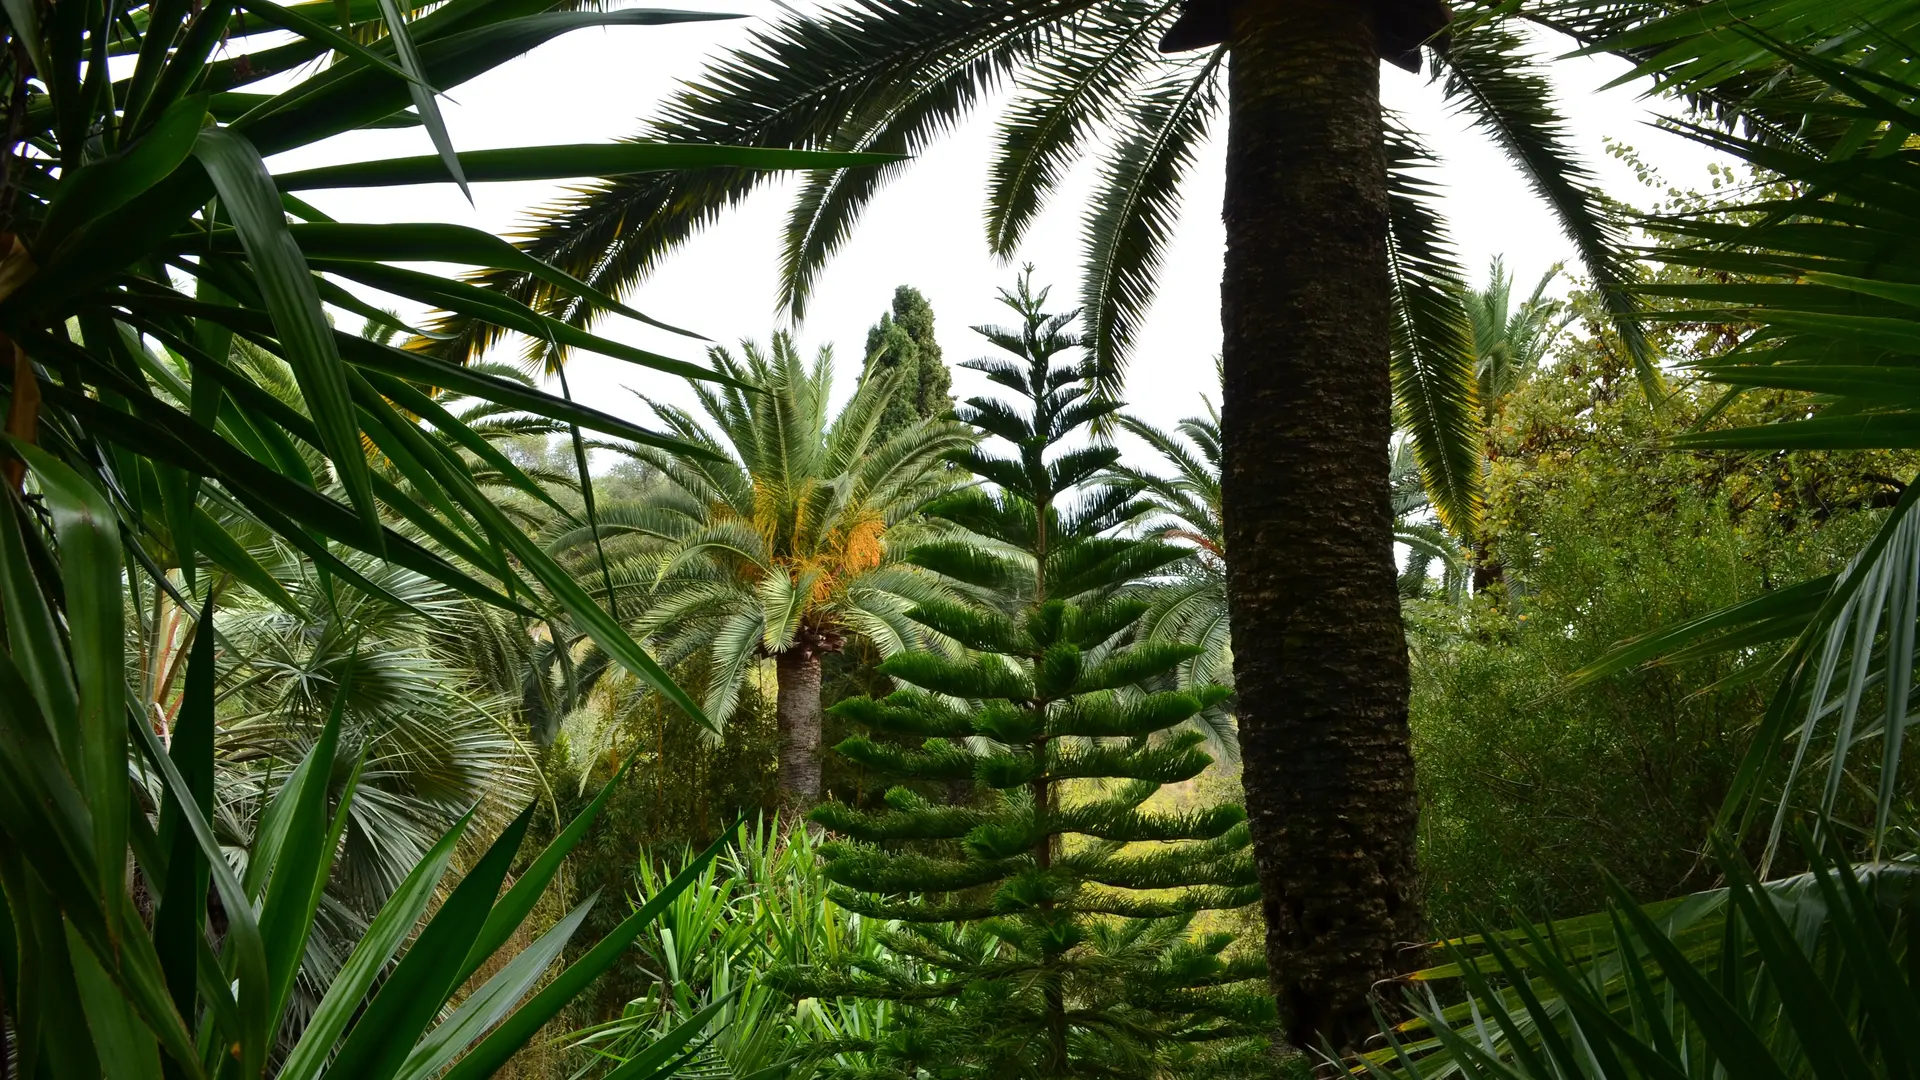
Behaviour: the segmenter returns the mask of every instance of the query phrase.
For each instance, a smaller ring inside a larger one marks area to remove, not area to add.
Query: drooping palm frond
[[[1117,146],[1102,163],[1099,186],[1084,220],[1082,303],[1089,316],[1090,363],[1106,396],[1118,398],[1125,364],[1158,284],[1158,268],[1179,221],[1182,186],[1217,110],[1221,91],[1218,74],[1227,52],[1219,48],[1204,63],[1169,71],[1138,91],[1136,100],[1117,124]]]
[[[648,137],[767,146],[913,151],[970,116],[989,90],[1011,82],[1015,95],[1000,119],[985,220],[990,250],[1010,255],[1074,163],[1095,155],[1099,193],[1081,222],[1086,266],[1080,290],[1093,356],[1107,396],[1112,397],[1157,286],[1157,270],[1178,219],[1182,183],[1224,103],[1223,49],[1196,56],[1163,56],[1150,47],[1177,18],[1179,5],[1161,0],[960,3],[955,0],[859,0],[760,29],[746,46],[719,59],[645,130]],[[1545,78],[1522,62],[1521,42],[1502,21],[1463,20],[1453,48],[1465,50],[1446,90],[1527,173],[1575,242],[1633,341],[1630,302],[1613,287],[1629,278],[1612,243],[1617,239],[1564,135]],[[703,170],[601,184],[537,215],[526,231],[530,251],[615,294],[646,276],[664,255],[757,187],[758,178],[733,170]],[[873,192],[899,168],[815,175],[804,185],[789,216],[782,259],[782,303],[799,316],[816,275],[848,235]],[[1404,330],[1438,337],[1408,341],[1408,352],[1434,357],[1458,352],[1458,341],[1431,306],[1459,302],[1416,280],[1395,291],[1395,301],[1419,302],[1428,309],[1399,317]],[[487,284],[575,326],[590,323],[596,309],[523,272],[483,274]],[[1445,277],[1446,245],[1405,231],[1438,219],[1402,214],[1401,250],[1426,252],[1407,268]],[[1476,474],[1440,471],[1436,498],[1446,512],[1469,519]],[[455,319],[445,324],[469,353],[492,339]]]
[[[987,230],[990,249],[1001,258],[1012,258],[1026,233],[1072,165],[1084,155],[1085,142],[1132,106],[1142,71],[1157,67],[1156,40],[1166,15],[1179,0],[1120,0],[1088,10],[1073,48],[1042,51],[1016,81],[1017,96],[1000,119],[996,151],[989,173],[987,200]]]
[[[924,108],[905,118],[906,107],[925,93],[946,93],[949,103],[969,104],[1062,33],[1058,22],[1100,5],[1093,0],[1050,0],[1037,4],[975,3],[968,0],[865,0],[816,20],[785,18],[755,32],[746,46],[712,64],[704,78],[690,84],[643,128],[642,138],[715,144],[803,148],[871,143],[881,133],[908,147],[940,134],[955,120],[953,113]],[[528,250],[586,280],[619,289],[647,274],[661,258],[760,186],[761,178],[721,160],[714,168],[609,180],[552,206],[527,231]],[[570,305],[530,274],[485,274],[487,283],[573,324],[584,325],[594,315],[592,305]],[[462,332],[460,347],[477,353],[495,338],[493,331],[457,320],[448,323]],[[786,307],[804,309],[805,288],[789,278],[781,293]],[[789,239],[823,236],[826,230],[802,224],[789,230]],[[857,213],[860,202],[843,197],[836,210]],[[809,199],[823,203],[826,197],[814,190]]]
[[[1622,225],[1600,197],[1594,176],[1572,151],[1564,121],[1552,105],[1551,83],[1517,34],[1497,22],[1457,36],[1439,61],[1444,72],[1443,94],[1494,142],[1527,179],[1530,187],[1551,209],[1578,254],[1628,350],[1646,391],[1657,398],[1662,393],[1654,356],[1639,325],[1640,302],[1630,288],[1637,278],[1626,248]]]
[[[1413,170],[1432,165],[1434,160],[1413,134],[1391,123],[1387,128],[1389,171],[1389,255],[1394,293],[1391,363],[1397,426],[1405,432],[1433,505],[1445,524],[1461,536],[1477,532],[1482,505],[1481,460],[1484,432],[1476,385],[1472,332],[1463,302],[1468,289],[1456,267],[1443,223],[1433,208],[1433,187]]]

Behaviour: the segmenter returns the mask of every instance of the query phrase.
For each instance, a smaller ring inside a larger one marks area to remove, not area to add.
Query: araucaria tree
[[[1188,721],[1228,692],[1218,686],[1149,693],[1140,688],[1200,652],[1197,646],[1134,639],[1146,602],[1115,595],[1124,584],[1190,554],[1171,544],[1112,535],[1139,510],[1125,488],[1091,485],[1083,498],[1071,495],[1118,457],[1111,446],[1062,444],[1119,406],[1092,397],[1084,368],[1055,360],[1078,341],[1064,330],[1072,315],[1049,316],[1025,282],[1007,298],[1023,325],[982,331],[1022,362],[986,358],[968,363],[1024,400],[968,399],[961,418],[1015,446],[1013,457],[970,449],[963,461],[987,483],[945,496],[929,508],[955,531],[911,554],[978,599],[921,604],[910,616],[969,649],[963,660],[921,652],[892,656],[881,669],[904,687],[883,700],[851,699],[834,710],[865,730],[837,747],[852,762],[898,781],[878,811],[825,803],[812,819],[843,837],[822,848],[839,904],[898,923],[889,958],[852,973],[800,972],[811,994],[896,999],[908,1013],[892,1036],[834,1047],[865,1052],[864,1076],[1137,1077],[1252,1058],[1271,1015],[1260,957],[1229,952],[1231,935],[1194,932],[1196,912],[1245,906],[1258,897],[1242,810],[1232,805],[1177,811],[1147,805],[1162,785],[1192,779],[1211,763]]]

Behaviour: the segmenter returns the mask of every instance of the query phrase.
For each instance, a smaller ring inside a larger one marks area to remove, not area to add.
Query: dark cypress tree
[[[1259,957],[1230,951],[1231,934],[1199,932],[1195,916],[1258,899],[1243,810],[1232,805],[1173,811],[1145,805],[1163,785],[1194,778],[1211,763],[1190,720],[1228,693],[1221,687],[1149,692],[1197,647],[1135,641],[1129,633],[1147,605],[1118,595],[1124,585],[1188,555],[1183,548],[1113,534],[1140,511],[1131,490],[1083,484],[1115,462],[1117,450],[1085,442],[1087,427],[1119,406],[1092,397],[1082,368],[1055,359],[1078,345],[1067,315],[1047,315],[1025,276],[1003,299],[1021,315],[1020,327],[980,331],[1020,360],[984,359],[967,363],[1023,400],[971,398],[958,412],[986,434],[1014,444],[1013,457],[974,450],[958,460],[989,483],[940,500],[929,509],[954,532],[913,554],[977,602],[925,604],[911,616],[966,648],[964,657],[903,653],[880,668],[902,687],[884,699],[854,698],[835,707],[860,732],[837,746],[844,758],[897,782],[877,812],[826,803],[811,818],[839,836],[822,849],[840,904],[897,924],[890,960],[853,973],[796,972],[810,994],[898,1001],[902,1021],[887,1038],[835,1044],[844,1074],[871,1077],[1125,1077],[1224,1075],[1258,1072],[1261,1047],[1253,1034],[1272,1022]]]
[[[878,439],[909,426],[913,421],[945,415],[953,406],[950,374],[935,336],[933,308],[921,292],[908,285],[897,286],[890,309],[869,331],[866,344],[866,375],[882,370],[903,369],[907,383],[884,412],[878,428]]]

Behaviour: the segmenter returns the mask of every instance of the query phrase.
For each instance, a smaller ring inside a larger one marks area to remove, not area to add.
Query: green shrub
[[[1496,418],[1488,504],[1489,546],[1506,582],[1464,609],[1433,600],[1408,607],[1415,674],[1411,716],[1422,794],[1422,855],[1432,918],[1441,931],[1460,928],[1464,912],[1510,906],[1550,913],[1596,910],[1605,901],[1595,863],[1616,874],[1634,896],[1656,898],[1704,887],[1712,875],[1700,852],[1772,689],[1770,678],[1741,679],[1773,654],[1763,651],[1630,672],[1570,690],[1564,680],[1622,640],[1838,567],[1870,532],[1890,491],[1879,477],[1902,474],[1892,455],[1831,453],[1784,458],[1666,450],[1659,441],[1696,423],[1715,395],[1684,391],[1656,413],[1600,338],[1566,347],[1557,362],[1508,399]],[[1751,423],[1784,414],[1801,399],[1775,394],[1742,399],[1713,423]]]

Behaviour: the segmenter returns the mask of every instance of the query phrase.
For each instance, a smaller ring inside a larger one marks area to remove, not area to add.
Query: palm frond
[[[1076,22],[1076,48],[1044,51],[1018,82],[1018,94],[998,123],[995,155],[988,174],[987,229],[989,249],[1002,258],[1012,257],[1027,229],[1082,151],[1083,142],[1127,107],[1142,74],[1158,63],[1154,44],[1177,5],[1173,0],[1123,0],[1094,7]]]
[[[1512,30],[1498,22],[1486,22],[1454,37],[1449,49],[1438,57],[1446,76],[1442,92],[1523,171],[1536,195],[1551,208],[1601,296],[1615,329],[1629,350],[1646,391],[1657,399],[1663,395],[1654,357],[1641,326],[1640,304],[1631,288],[1638,278],[1627,255],[1620,225],[1601,198],[1590,170],[1578,161],[1568,139],[1565,122],[1554,105],[1550,81]]]
[[[1411,133],[1391,123],[1387,128],[1389,195],[1389,260],[1392,267],[1393,309],[1391,370],[1399,425],[1407,431],[1429,495],[1446,524],[1463,536],[1477,532],[1481,508],[1481,453],[1484,436],[1476,386],[1473,344],[1464,302],[1467,291],[1440,219],[1432,208],[1433,187],[1414,170],[1432,165],[1432,157]]]
[[[1126,359],[1152,297],[1161,260],[1178,221],[1182,184],[1219,104],[1219,70],[1227,53],[1223,47],[1199,64],[1161,77],[1141,94],[1120,125],[1115,148],[1103,161],[1096,194],[1084,219],[1082,305],[1089,319],[1090,364],[1105,396],[1118,400]]]

